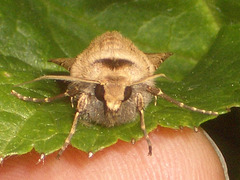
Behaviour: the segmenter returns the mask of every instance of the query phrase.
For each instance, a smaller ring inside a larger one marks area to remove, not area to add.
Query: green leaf
[[[157,79],[157,85],[168,95],[188,105],[203,109],[217,111],[222,114],[227,112],[228,108],[240,105],[240,63],[239,59],[240,45],[240,25],[236,19],[232,20],[232,14],[225,11],[222,15],[214,9],[218,5],[202,0],[178,1],[129,1],[125,0],[119,1],[78,1],[72,0],[68,1],[52,0],[48,1],[14,0],[3,0],[0,7],[0,77],[0,156],[4,157],[10,155],[28,153],[32,148],[41,153],[49,154],[61,148],[70,130],[74,115],[69,99],[58,100],[50,104],[26,102],[20,100],[10,94],[12,89],[27,96],[38,97],[50,97],[65,91],[63,86],[53,81],[41,81],[15,88],[14,85],[28,81],[45,74],[61,74],[67,72],[60,67],[48,62],[48,59],[63,57],[73,57],[79,54],[90,42],[93,38],[108,30],[117,30],[133,41],[143,52],[174,52],[173,56],[163,63],[157,72],[165,73],[172,81]],[[142,135],[138,117],[135,122],[111,128],[107,128],[96,125],[87,127],[80,122],[72,140],[72,145],[86,152],[95,152],[113,144],[119,139],[129,142],[132,138],[139,139]],[[194,127],[215,117],[194,112],[180,108],[162,99],[158,99],[157,106],[150,104],[145,111],[145,119],[148,132],[160,125],[166,127],[177,128],[181,126]],[[236,12],[240,10],[239,6],[234,6]],[[228,23],[230,20],[235,23]]]

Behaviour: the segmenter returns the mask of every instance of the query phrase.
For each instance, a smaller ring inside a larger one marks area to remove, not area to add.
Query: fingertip
[[[96,153],[90,159],[87,154],[70,146],[69,146],[60,158],[60,160],[56,160],[57,152],[50,155],[46,156],[44,164],[40,163],[37,166],[36,163],[40,157],[40,155],[34,151],[25,155],[12,157],[5,161],[1,172],[1,177],[11,177],[11,179],[20,179],[24,177],[28,177],[28,179],[80,179],[165,179],[224,179],[224,176],[221,164],[216,153],[203,133],[201,129],[196,133],[191,129],[185,128],[182,130],[176,130],[159,127],[157,129],[149,134],[153,147],[153,152],[152,156],[148,156],[148,147],[146,141],[142,139],[133,144],[121,141],[110,147]]]

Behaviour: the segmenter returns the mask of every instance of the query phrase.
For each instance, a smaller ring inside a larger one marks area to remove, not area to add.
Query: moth
[[[166,76],[163,74],[154,74],[159,65],[165,61],[173,53],[145,53],[141,51],[128,39],[122,36],[119,32],[114,31],[112,32],[107,32],[98,37],[90,43],[89,47],[75,58],[62,58],[49,60],[65,68],[70,72],[70,76],[54,75],[46,75],[33,80],[32,82],[45,79],[61,80],[69,82],[65,92],[56,96],[42,99],[27,97],[20,94],[13,90],[11,93],[20,99],[25,101],[40,102],[50,102],[63,97],[70,97],[71,102],[76,111],[70,132],[63,145],[58,153],[59,158],[70,143],[72,137],[76,130],[77,124],[80,118],[89,123],[95,123],[107,127],[111,127],[127,123],[134,121],[137,115],[140,114],[140,122],[143,133],[148,145],[148,154],[152,156],[152,145],[145,127],[144,113],[144,109],[151,101],[153,96],[159,96],[166,100],[175,104],[180,107],[206,114],[213,115],[218,115],[218,112],[208,111],[189,106],[172,98],[164,93],[161,89],[156,87],[154,83],[154,79]]]

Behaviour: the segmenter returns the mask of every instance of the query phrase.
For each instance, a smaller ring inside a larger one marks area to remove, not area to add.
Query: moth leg
[[[74,97],[72,95],[70,98],[71,103],[71,107],[74,108]]]
[[[144,105],[143,98],[142,94],[138,93],[137,94],[137,108],[140,114],[141,130],[142,128],[143,133],[148,145],[149,150],[148,155],[150,155],[151,157],[152,153],[152,144],[149,137],[147,132],[146,130],[144,118]]]
[[[66,90],[66,92],[53,97],[44,98],[40,98],[28,97],[21,94],[13,90],[12,89],[11,94],[15,96],[19,99],[26,101],[35,102],[51,102],[57,99],[63,98],[64,97],[69,96],[68,92]]]
[[[71,129],[68,136],[65,140],[64,144],[63,145],[58,153],[57,158],[59,159],[63,152],[67,147],[70,143],[71,139],[74,134],[76,130],[77,125],[79,117],[80,117],[82,112],[85,110],[87,103],[87,98],[88,96],[84,93],[82,93],[79,98],[77,105],[77,113],[76,111],[75,115]]]
[[[158,105],[157,104],[157,96],[155,94],[154,99],[154,106]]]
[[[217,115],[220,113],[213,111],[209,111],[201,109],[198,109],[198,108],[186,105],[185,104],[174,99],[167,95],[163,92],[162,91],[160,88],[157,88],[149,86],[148,85],[147,89],[149,92],[155,96],[159,96],[168,101],[182,108],[188,109],[192,111],[199,112],[205,114],[213,115]]]

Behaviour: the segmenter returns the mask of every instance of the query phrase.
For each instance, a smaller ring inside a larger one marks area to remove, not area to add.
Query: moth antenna
[[[91,80],[83,79],[75,77],[69,76],[65,76],[49,75],[44,75],[46,76],[42,76],[33,80],[29,81],[19,84],[15,85],[15,87],[21,86],[27,84],[32,83],[37,81],[46,79],[59,80],[68,81],[72,81],[77,82],[75,81],[82,82],[91,83],[100,84],[100,82],[95,80]]]
[[[169,79],[165,74],[154,74],[156,75],[149,76],[140,80],[133,83],[132,85],[136,85],[144,82],[148,80],[153,79],[160,77],[163,77]]]

